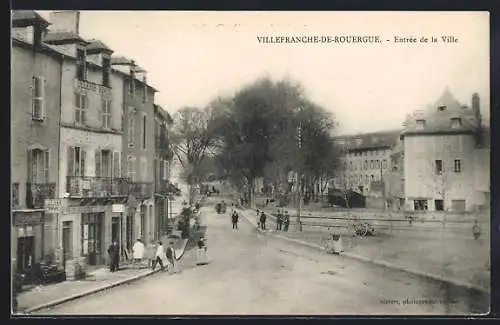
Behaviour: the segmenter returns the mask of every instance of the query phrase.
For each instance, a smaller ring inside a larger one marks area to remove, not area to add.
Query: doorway
[[[18,237],[17,262],[17,270],[22,273],[31,267],[34,262],[35,242],[35,236],[28,236],[26,237]]]
[[[88,256],[88,265],[97,265],[102,263],[104,258],[103,254],[102,241],[103,230],[102,228],[104,216],[104,213],[83,213],[82,216],[81,230],[82,248],[81,254],[84,256]]]
[[[73,222],[71,221],[63,221],[62,238],[63,260],[63,265],[65,266],[67,260],[71,260],[73,257],[73,252],[72,247],[73,249],[72,240],[73,242],[72,234],[72,230]]]

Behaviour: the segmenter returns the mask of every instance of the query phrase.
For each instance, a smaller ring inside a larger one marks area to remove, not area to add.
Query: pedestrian
[[[151,240],[147,247],[146,251],[148,262],[148,267],[152,267],[155,260],[156,250],[157,248],[154,240]]]
[[[238,213],[234,210],[232,214],[232,223],[233,229],[238,229],[238,221],[239,217]]]
[[[281,230],[282,230],[283,218],[283,216],[280,209],[278,209],[276,216],[276,231]]]
[[[137,264],[141,269],[141,265],[143,261],[145,249],[144,244],[143,244],[141,239],[138,238],[134,244],[132,248],[133,254],[133,268],[137,268]]]
[[[289,227],[290,221],[290,217],[287,210],[286,212],[285,210],[285,214],[283,218],[284,224],[284,229],[282,229],[286,232],[287,232]]]
[[[261,210],[257,209],[256,219],[257,229],[260,229],[260,211]]]
[[[155,259],[152,266],[153,272],[156,268],[156,265],[159,264],[162,271],[164,271],[165,270],[163,262],[166,259],[164,246],[163,245],[161,241],[158,241],[158,244],[155,255]]]
[[[109,246],[108,251],[110,261],[109,268],[111,272],[113,272],[118,271],[119,267],[119,249],[118,245],[117,240],[113,240],[112,244]]]
[[[167,247],[166,252],[166,256],[168,264],[168,269],[170,273],[174,272],[175,274],[175,270],[176,262],[175,264],[176,257],[175,250],[173,247],[173,241],[170,241],[168,246]]]
[[[261,230],[266,230],[266,225],[265,227],[266,220],[266,216],[264,212],[262,211],[260,215],[260,220]]]

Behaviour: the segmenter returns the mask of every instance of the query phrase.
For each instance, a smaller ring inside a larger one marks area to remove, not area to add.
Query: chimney
[[[50,21],[52,25],[52,31],[64,31],[76,33],[78,36],[79,34],[80,11],[53,11],[50,15]]]

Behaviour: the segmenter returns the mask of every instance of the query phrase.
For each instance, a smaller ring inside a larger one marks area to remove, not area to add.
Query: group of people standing
[[[173,241],[170,241],[166,249],[161,241],[156,242],[151,241],[147,248],[145,246],[141,239],[137,239],[132,248],[133,256],[133,268],[140,267],[143,261],[147,260],[147,267],[151,267],[154,271],[159,263],[162,270],[165,270],[165,263],[167,266],[169,271],[175,271],[176,263],[175,249],[173,247]],[[112,244],[109,246],[108,251],[110,263],[109,264],[109,268],[111,272],[115,272],[119,270],[120,250],[117,240],[114,240]]]
[[[289,226],[290,222],[290,217],[288,213],[288,211],[285,211],[278,209],[276,216],[276,228],[277,232],[279,230],[288,231]]]

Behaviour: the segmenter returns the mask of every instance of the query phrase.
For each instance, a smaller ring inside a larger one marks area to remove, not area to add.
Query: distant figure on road
[[[256,224],[258,229],[260,229],[260,211],[259,209],[255,210],[257,211],[256,218]]]
[[[238,229],[238,221],[239,217],[238,213],[234,210],[231,217],[232,221],[232,228],[234,229]]]
[[[265,227],[266,220],[266,216],[264,212],[262,211],[260,215],[260,220],[261,230],[266,230],[266,225]]]
[[[144,258],[144,244],[143,244],[141,239],[137,239],[132,249],[133,251],[133,267],[134,269],[137,265],[141,266],[143,258]]]
[[[284,229],[282,229],[286,232],[287,232],[289,227],[290,221],[290,217],[287,210],[286,212],[285,210],[285,213],[283,217]]]
[[[168,263],[168,269],[170,273],[175,272],[175,265],[176,265],[175,261],[176,257],[175,255],[175,251],[173,247],[173,241],[170,241],[168,246],[166,250],[166,256]]]
[[[118,271],[119,267],[119,249],[118,244],[116,240],[114,240],[112,244],[109,246],[108,251],[109,256],[110,260],[110,271],[113,272]]]
[[[280,209],[278,209],[276,216],[276,231],[281,230],[282,230],[283,218],[283,216]]]
[[[162,271],[164,271],[165,270],[163,262],[166,259],[164,246],[163,245],[161,241],[158,241],[158,246],[156,250],[155,259],[152,266],[153,272],[156,268],[156,265],[159,264]]]

